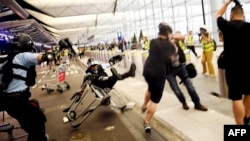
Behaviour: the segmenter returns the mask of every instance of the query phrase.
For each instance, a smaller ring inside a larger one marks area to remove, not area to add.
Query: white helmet
[[[199,28],[202,29],[203,29],[207,31],[207,26],[205,25],[203,25]]]
[[[93,65],[98,65],[100,63],[98,61],[93,58],[89,58],[87,62],[88,67],[95,66]]]

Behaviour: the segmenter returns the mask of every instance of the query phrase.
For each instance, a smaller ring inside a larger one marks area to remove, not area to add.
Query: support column
[[[215,42],[219,42],[219,40],[217,32],[218,26],[217,28],[217,23],[216,14],[219,8],[221,7],[222,3],[221,3],[217,1],[210,0],[209,2],[210,2],[211,13],[210,17],[211,15],[211,20],[212,30],[211,28],[212,33],[211,33],[213,38],[217,41]]]

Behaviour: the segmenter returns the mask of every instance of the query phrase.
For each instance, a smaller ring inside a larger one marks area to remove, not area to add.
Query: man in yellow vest
[[[194,42],[193,33],[191,29],[190,31],[189,29],[188,34],[185,41],[187,41],[185,43],[188,49],[190,49],[196,57],[198,59],[201,57],[199,56],[198,56],[195,50]]]
[[[186,62],[189,63],[191,62],[190,53],[187,49],[187,48],[184,42],[185,41],[185,37],[182,39],[176,40],[176,44],[182,49],[184,53],[186,58]],[[175,35],[178,36],[182,36],[180,31],[176,31]]]
[[[150,42],[147,36],[145,34],[144,39],[144,48],[145,50],[149,50],[149,46]]]

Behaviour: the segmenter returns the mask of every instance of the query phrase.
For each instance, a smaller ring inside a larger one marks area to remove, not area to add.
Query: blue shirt
[[[25,53],[20,53],[15,56],[13,60],[13,64],[18,64],[26,67],[30,67],[30,66],[39,64],[37,57],[40,55],[38,53],[24,52]],[[25,81],[17,79],[14,78],[10,83],[6,91],[6,93],[9,93],[22,91],[28,88],[28,87],[25,83]],[[15,69],[14,67],[13,72],[13,73],[21,76],[26,77],[27,73],[25,70],[19,69]]]

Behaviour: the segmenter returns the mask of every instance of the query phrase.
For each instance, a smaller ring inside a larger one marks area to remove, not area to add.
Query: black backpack
[[[213,38],[212,42],[213,40],[214,50],[215,52],[217,48],[217,44],[215,40]]]

